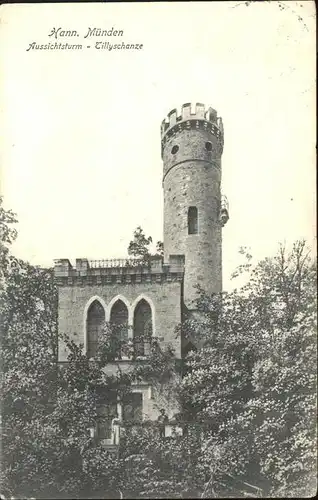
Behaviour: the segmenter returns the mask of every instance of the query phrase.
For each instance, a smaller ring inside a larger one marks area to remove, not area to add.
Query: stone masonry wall
[[[181,342],[180,338],[175,339],[175,327],[181,322],[181,282],[177,282],[126,284],[116,284],[101,286],[59,286],[59,332],[67,334],[77,343],[84,343],[84,334],[86,326],[86,321],[85,308],[90,300],[94,297],[98,297],[101,301],[105,309],[109,313],[109,305],[115,297],[124,297],[128,303],[132,306],[138,297],[148,299],[152,302],[154,309],[154,336],[163,337],[162,346],[169,343],[174,346],[177,357],[181,357]],[[59,349],[59,361],[66,361],[67,357],[67,353],[64,345],[60,344]]]
[[[179,254],[185,254],[184,297],[184,301],[187,307],[191,309],[196,295],[194,285],[199,284],[209,293],[222,291],[222,228],[219,220],[221,197],[221,162],[217,139],[210,131],[202,129],[184,129],[178,132],[167,141],[163,150],[164,172],[163,186],[164,190],[164,241],[165,259],[168,255]],[[188,209],[191,205],[198,208],[198,234],[188,234]],[[173,155],[174,146],[178,146],[178,151]]]
[[[162,347],[169,344],[173,346],[177,357],[181,358],[181,339],[175,335],[175,327],[181,322],[181,292],[182,282],[177,282],[129,284],[98,286],[59,286],[59,332],[68,334],[76,343],[84,343],[85,325],[86,327],[85,308],[95,296],[100,299],[106,310],[106,319],[110,312],[112,303],[116,297],[126,299],[128,306],[133,306],[138,297],[148,299],[152,302],[154,309],[154,335],[164,338],[160,343]],[[143,406],[143,419],[155,420],[159,415],[161,406],[165,408],[170,419],[178,409],[172,390],[157,391],[144,380],[144,384],[135,385],[132,390],[142,394]],[[105,372],[110,375],[115,374],[119,368],[124,372],[129,372],[136,362],[130,361],[116,361],[105,366]],[[67,358],[67,353],[64,343],[59,344],[59,362],[65,362]]]

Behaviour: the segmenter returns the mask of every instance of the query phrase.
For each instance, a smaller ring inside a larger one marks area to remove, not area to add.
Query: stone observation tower
[[[180,116],[174,108],[161,124],[161,147],[163,163],[164,219],[164,258],[167,262],[170,255],[185,255],[184,293],[184,304],[190,310],[195,308],[194,301],[197,295],[195,285],[199,284],[207,293],[216,293],[222,291],[222,228],[229,218],[227,199],[221,196],[221,158],[223,150],[224,136],[222,120],[211,107],[206,112],[204,104],[198,103],[191,110],[191,103],[182,105]]]

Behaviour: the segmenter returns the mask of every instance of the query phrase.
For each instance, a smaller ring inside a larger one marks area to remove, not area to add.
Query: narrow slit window
[[[197,207],[189,207],[188,214],[188,234],[197,234],[198,232],[198,212]]]

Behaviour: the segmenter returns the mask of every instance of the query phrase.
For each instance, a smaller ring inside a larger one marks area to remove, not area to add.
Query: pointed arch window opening
[[[118,299],[112,307],[110,315],[110,323],[118,327],[118,331],[121,340],[128,340],[128,309],[122,300]]]
[[[90,306],[87,313],[86,327],[87,329],[87,354],[89,358],[93,357],[97,354],[98,344],[99,340],[102,334],[105,323],[105,311],[102,305],[98,300],[94,300]]]
[[[194,234],[198,234],[198,211],[197,207],[193,206],[190,206],[188,210],[188,234],[190,235]]]
[[[128,309],[122,300],[118,299],[112,307],[110,315],[110,322],[114,329],[114,337],[113,341],[114,353],[116,359],[121,359],[125,357],[131,358],[130,349],[128,345],[129,328],[128,319]]]
[[[152,312],[151,308],[149,304],[145,299],[141,299],[138,303],[135,309],[134,314],[134,325],[133,329],[134,335],[133,339],[134,345],[134,351],[135,357],[141,356],[145,356],[150,353],[151,340],[153,333]]]

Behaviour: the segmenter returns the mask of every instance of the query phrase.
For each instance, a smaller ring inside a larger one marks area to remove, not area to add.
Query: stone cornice
[[[125,274],[125,273],[89,275],[85,276],[76,275],[62,276],[55,276],[54,280],[57,286],[111,286],[117,284],[124,284],[124,285],[145,283],[158,284],[173,282],[182,282],[183,278],[183,272],[181,273],[167,273],[153,274],[149,273],[137,274]]]
[[[218,127],[214,124],[203,119],[192,118],[186,121],[182,121],[171,126],[164,135],[161,142],[161,155],[163,155],[163,151],[166,144],[170,138],[175,136],[185,130],[198,129],[196,130],[202,129],[208,131],[217,138],[217,154],[220,158],[223,152],[224,141],[223,136]]]

